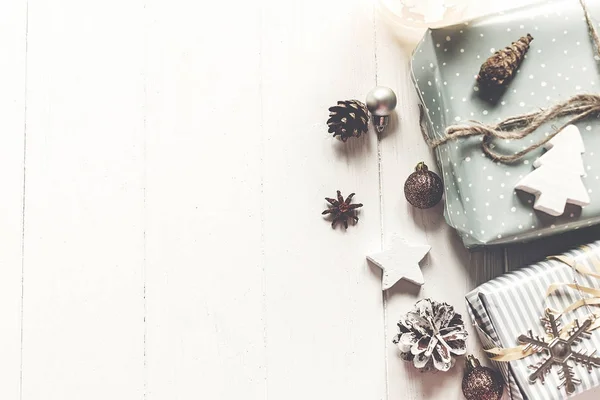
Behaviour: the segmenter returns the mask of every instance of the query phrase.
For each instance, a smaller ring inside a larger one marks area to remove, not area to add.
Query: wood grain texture
[[[147,2],[147,66],[146,245],[146,294],[147,308],[146,373],[146,399],[266,399],[265,311],[263,218],[264,214],[262,179],[263,136],[261,104],[261,67],[260,8],[254,3],[211,2],[201,9],[196,1],[182,0],[167,2],[155,0]]]
[[[418,100],[410,79],[408,50],[384,24],[381,15],[377,14],[377,83],[394,89],[398,95],[398,116],[380,138],[381,168],[382,230],[386,244],[395,233],[416,243],[429,244],[433,247],[421,265],[426,282],[420,290],[407,282],[402,281],[385,293],[385,324],[389,394],[388,398],[433,399],[461,398],[462,367],[458,366],[447,373],[423,374],[399,358],[397,348],[391,341],[397,333],[396,324],[400,316],[410,310],[418,299],[430,297],[434,300],[451,304],[462,314],[466,324],[470,326],[464,299],[465,294],[480,283],[498,275],[503,271],[502,252],[469,254],[454,231],[445,224],[443,216],[443,202],[429,210],[418,210],[406,202],[403,191],[404,180],[413,172],[418,162],[425,161],[432,170],[436,170],[436,162],[419,132],[418,109]],[[469,326],[468,350],[483,359],[474,330]]]
[[[347,12],[336,22],[316,21],[310,4],[293,6],[272,2],[259,10],[253,5],[240,5],[231,23],[244,33],[214,41],[205,33],[221,29],[222,20],[212,18],[227,12],[229,5],[212,5],[204,20],[188,13],[191,2],[149,3],[147,165],[146,213],[147,217],[147,398],[235,398],[242,395],[246,398],[367,397],[384,392],[381,310],[378,278],[367,267],[363,253],[371,238],[379,246],[377,172],[375,153],[367,154],[364,146],[376,146],[373,135],[347,147],[328,136],[325,125],[328,106],[359,91],[364,94],[373,83],[373,49],[370,8],[356,1],[343,3]],[[345,232],[332,230],[319,214],[325,206],[323,197],[332,196],[339,187],[346,195],[356,190],[357,200],[369,204],[371,216]],[[351,45],[372,56],[363,58],[348,54],[340,58],[339,46]],[[235,63],[231,59],[205,58],[206,54],[235,54]],[[321,37],[329,37],[328,46],[312,47]],[[294,15],[293,25],[281,16]],[[325,6],[339,10],[342,2]],[[345,65],[345,72],[339,73],[339,64]]]
[[[263,8],[261,37],[262,41],[264,156],[264,237],[267,314],[266,327],[268,397],[272,399],[384,399],[385,390],[380,271],[367,265],[365,255],[380,248],[378,175],[376,138],[373,132],[344,144],[327,133],[328,108],[340,100],[363,99],[375,83],[375,73],[372,7],[362,0],[308,0],[303,2],[268,2]],[[333,229],[320,214],[326,207],[325,197],[332,197],[339,188],[345,196],[356,191],[355,201],[365,204],[359,213],[360,221],[354,227]]]
[[[29,28],[28,34],[27,119],[23,332],[23,400],[46,399],[143,399],[144,310],[143,305],[143,118],[143,2],[111,0],[96,3],[74,0],[46,1],[30,0],[28,6]]]
[[[597,236],[597,229],[534,244],[469,254],[443,219],[441,206],[423,212],[406,205],[402,183],[420,160],[435,169],[435,163],[418,130],[417,100],[408,73],[409,51],[390,30],[369,0],[283,2],[274,0],[215,2],[148,0],[90,2],[77,0],[18,0],[0,4],[0,108],[4,111],[0,124],[6,133],[0,137],[0,184],[5,195],[0,210],[2,248],[0,258],[0,316],[5,321],[0,336],[0,399],[36,400],[331,399],[368,400],[460,398],[461,366],[446,374],[420,374],[399,359],[392,341],[398,317],[423,296],[452,303],[467,321],[464,293],[502,272]],[[344,99],[363,99],[375,84],[391,86],[398,95],[397,118],[380,138],[373,132],[344,144],[326,132],[327,108]],[[422,267],[426,282],[421,291],[403,281],[382,296],[380,269],[367,263],[365,255],[384,249],[394,234],[433,246]],[[363,203],[358,225],[334,230],[320,214],[337,189]],[[468,349],[483,358],[472,329]],[[493,7],[516,6],[516,0],[509,0]]]
[[[21,356],[22,234],[25,118],[26,44],[26,2],[22,1],[0,2],[0,80],[0,108],[2,115],[0,122],[0,185],[3,194],[0,204],[0,318],[2,325],[0,333],[0,397],[7,399],[19,399],[20,388]]]

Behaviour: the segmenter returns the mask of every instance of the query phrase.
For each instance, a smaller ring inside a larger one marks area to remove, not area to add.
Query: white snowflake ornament
[[[419,266],[419,263],[432,248],[427,245],[416,245],[410,244],[405,240],[395,237],[392,240],[392,245],[389,250],[375,254],[367,256],[368,260],[383,270],[382,279],[382,289],[387,290],[401,279],[407,280],[417,285],[423,285],[424,278]]]
[[[446,303],[442,303],[429,299],[424,299],[417,302],[412,310],[401,317],[398,323],[399,332],[393,341],[398,347],[402,359],[413,364],[418,369],[424,371],[448,371],[455,363],[456,357],[466,354],[466,341],[468,334],[465,328],[461,315],[455,312],[454,307]]]
[[[535,195],[534,209],[544,212],[552,216],[559,216],[563,214],[567,203],[579,206],[587,206],[590,202],[588,192],[581,178],[586,173],[581,155],[585,150],[579,129],[573,125],[568,125],[557,135],[545,145],[547,152],[538,158],[533,164],[536,169],[519,181],[514,188]]]

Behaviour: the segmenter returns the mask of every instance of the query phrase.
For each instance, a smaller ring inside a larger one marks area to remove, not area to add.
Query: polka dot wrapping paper
[[[600,93],[600,67],[579,0],[562,0],[548,2],[480,18],[453,26],[428,30],[414,51],[411,65],[413,81],[425,110],[425,123],[429,137],[435,139],[442,138],[446,127],[473,120],[492,125],[506,118],[549,107],[580,93]],[[453,140],[435,149],[445,188],[445,215],[447,223],[456,229],[468,248],[531,240],[593,225],[600,223],[600,121],[593,117],[577,123],[584,141],[585,151],[582,155],[586,174],[583,179],[592,203],[583,208],[568,204],[562,216],[553,217],[533,209],[534,195],[515,190],[516,183],[533,170],[533,163],[544,151],[541,147],[514,164],[497,163],[482,153],[480,137]],[[498,49],[505,47],[529,33],[534,39],[514,78],[501,94],[491,95],[477,84],[476,77],[483,62]],[[557,118],[524,139],[495,141],[495,150],[508,154],[519,151],[540,140],[564,121]],[[588,0],[587,6],[594,24],[600,29],[600,2]]]

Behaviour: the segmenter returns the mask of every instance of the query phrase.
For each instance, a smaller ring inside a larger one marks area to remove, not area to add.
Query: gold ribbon
[[[600,305],[600,289],[578,285],[577,283],[553,283],[548,288],[545,296],[549,296],[561,288],[567,287],[591,295],[589,298],[582,298],[566,307],[561,311],[554,311],[558,316],[575,310],[581,307],[587,307],[593,305]],[[600,279],[600,274],[596,272],[600,265],[600,257],[588,246],[579,247],[585,254],[589,256],[587,260],[593,265],[596,270],[592,270],[587,266],[568,256],[562,255],[548,257],[548,259],[558,260],[569,266],[575,271],[583,275]],[[531,348],[525,351],[526,345],[520,345],[512,348],[502,348],[496,347],[491,349],[485,350],[493,361],[508,362],[522,359],[528,357],[536,352]],[[591,312],[590,318],[592,318],[592,323],[587,331],[590,332],[600,328],[600,315]],[[560,331],[559,336],[564,339],[568,337],[568,333],[575,325],[575,321],[563,326]],[[548,334],[546,340],[552,339]]]
[[[485,350],[493,361],[508,362],[522,359],[536,353],[532,348],[525,350],[526,345],[521,345],[511,348],[500,348],[496,347],[491,349]],[[576,326],[574,321],[563,327],[560,331],[560,337],[567,340],[569,331]],[[593,314],[594,321],[587,331],[587,332],[591,332],[599,328],[600,328],[600,320],[597,315]],[[548,342],[552,338],[547,335],[546,338]]]

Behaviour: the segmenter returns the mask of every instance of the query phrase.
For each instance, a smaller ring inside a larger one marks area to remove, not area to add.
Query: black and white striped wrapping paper
[[[580,275],[565,263],[554,259],[549,259],[504,275],[484,284],[467,294],[466,299],[469,312],[485,350],[495,347],[508,348],[518,346],[517,337],[531,329],[534,334],[545,335],[540,319],[545,309],[549,307],[558,310],[562,310],[582,297],[577,291],[567,288],[562,289],[550,296],[546,297],[546,291],[551,284],[559,282],[572,283],[576,277],[579,285],[600,288],[600,280]],[[528,365],[537,364],[544,354],[534,354],[523,359],[504,363],[492,362],[502,373],[508,384],[506,389],[513,400],[528,399],[533,400],[542,399],[546,400],[567,398],[564,389],[556,389],[560,382],[557,368],[554,366],[543,385],[540,381],[530,385],[528,378],[532,371]],[[574,372],[581,382],[574,395],[590,390],[598,390],[600,399],[600,369],[595,369],[589,374],[584,366],[574,366]],[[564,254],[596,271],[590,260],[600,260],[600,240]],[[584,306],[572,312],[566,313],[561,319],[564,325],[576,318],[583,322],[590,313]],[[600,349],[600,329],[592,332],[591,338],[583,341],[579,346],[589,350]]]

